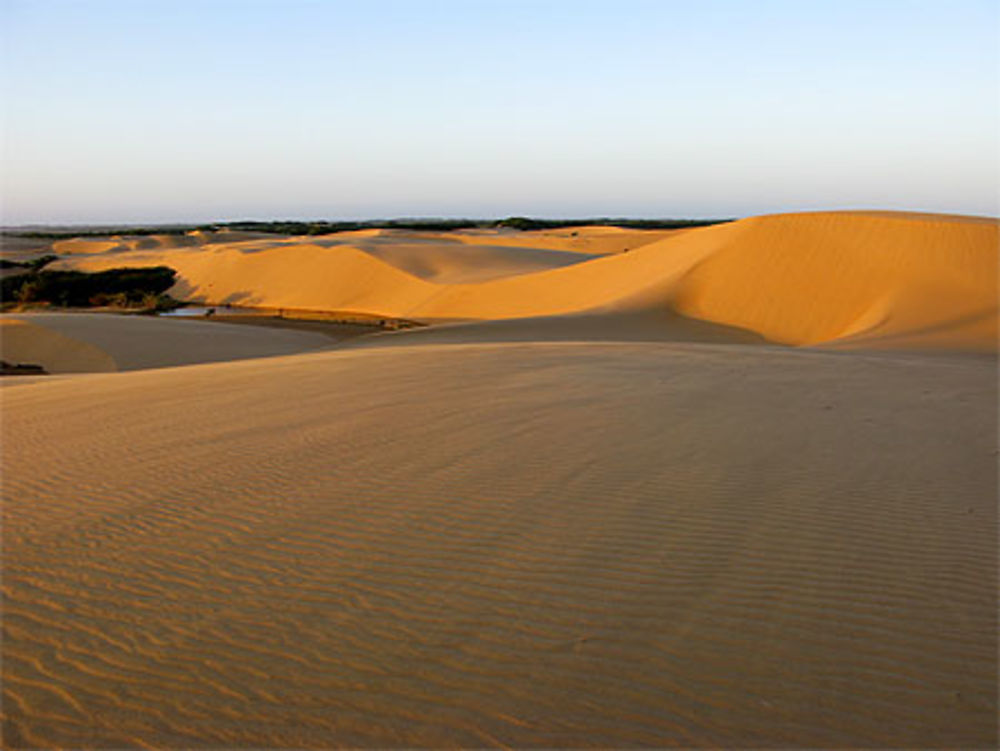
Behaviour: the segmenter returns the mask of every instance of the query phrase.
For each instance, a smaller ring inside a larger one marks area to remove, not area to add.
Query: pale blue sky
[[[1000,23],[997,0],[699,0],[433,1],[177,0],[0,0],[3,47],[3,223],[207,221],[246,218],[367,218],[405,216],[732,216],[823,208],[862,207],[996,214],[1000,176]]]

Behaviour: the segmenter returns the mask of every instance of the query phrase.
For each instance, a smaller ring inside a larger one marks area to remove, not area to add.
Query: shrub
[[[84,307],[95,304],[126,306],[141,304],[146,296],[159,296],[173,285],[176,272],[168,267],[161,266],[148,268],[122,268],[93,273],[66,270],[50,271],[41,271],[5,278],[0,283],[0,301],[47,302],[55,305]]]
[[[29,303],[38,299],[38,286],[36,282],[28,280],[21,284],[17,292],[16,298],[19,303]]]

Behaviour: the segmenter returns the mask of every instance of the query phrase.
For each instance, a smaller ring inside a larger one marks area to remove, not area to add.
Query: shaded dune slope
[[[33,317],[14,318],[6,316],[0,320],[0,358],[9,363],[39,365],[48,373],[95,372],[106,372],[118,369],[114,358],[103,349],[78,337],[70,336],[32,320]]]
[[[696,343],[761,345],[768,342],[751,331],[681,316],[667,309],[655,311],[584,313],[442,324],[399,331],[379,333],[352,341],[344,345],[352,347],[382,347],[436,344],[463,344],[513,342],[688,342]]]
[[[40,364],[50,374],[144,369],[241,359],[286,355],[330,346],[334,340],[324,334],[256,327],[252,328],[200,321],[181,321],[142,316],[72,313],[26,313],[0,319],[0,351],[7,362]]]
[[[765,340],[781,344],[933,348],[996,351],[998,222],[984,219],[913,214],[829,212],[766,216],[674,233],[629,252],[593,257],[577,255],[571,264],[539,271],[519,261],[494,244],[484,257],[461,257],[462,243],[430,245],[421,260],[419,245],[386,246],[378,251],[349,245],[289,244],[242,254],[237,246],[127,254],[127,261],[142,264],[166,263],[181,272],[176,294],[191,300],[272,307],[351,311],[428,321],[508,319],[583,313],[664,312],[752,332]],[[103,268],[125,262],[126,255],[109,258],[99,254],[69,262],[81,268]],[[491,261],[510,265],[502,279],[468,269],[485,267]]]
[[[441,284],[477,283],[499,278],[538,272],[582,262],[592,258],[589,254],[567,251],[558,251],[541,248],[480,244],[404,243],[390,242],[360,244],[356,247],[396,268],[425,280]]]

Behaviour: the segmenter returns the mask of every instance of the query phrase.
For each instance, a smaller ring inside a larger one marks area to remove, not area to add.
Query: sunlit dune
[[[401,238],[391,238],[387,241],[380,238],[376,241],[355,241],[351,246],[414,276],[440,284],[476,283],[504,277],[522,275],[570,265],[591,259],[591,254],[543,248],[503,245],[446,243],[443,238],[423,239],[415,243]],[[316,241],[316,245],[324,245],[323,241]]]
[[[73,254],[86,254],[101,253],[113,250],[123,250],[128,249],[120,240],[112,239],[71,238],[71,239],[55,241],[52,245],[52,251],[60,255]]]
[[[722,246],[687,275],[674,301],[679,313],[755,330],[774,342],[793,344],[849,343],[854,346],[899,346],[997,351],[997,319],[998,223],[981,219],[898,214],[837,214],[786,215],[740,221],[740,235]]]
[[[192,235],[57,242],[60,269],[168,265],[179,273],[171,294],[184,301],[381,316],[433,325],[351,337],[262,326],[94,313],[14,312],[0,318],[4,361],[40,364],[55,375],[5,377],[2,389],[3,564],[2,717],[5,748],[992,748],[997,744],[997,221],[873,211],[758,216],[715,226],[646,235],[607,228],[438,234],[373,230],[314,237]]]
[[[533,247],[592,254],[604,254],[625,252],[690,230],[686,229],[672,230],[631,230],[622,228],[598,225],[573,227],[560,230],[542,230],[519,232],[509,230],[498,232],[494,230],[480,232],[464,231],[453,233],[456,240],[466,244],[496,244],[511,247]]]
[[[678,315],[750,331],[769,341],[782,344],[931,348],[995,351],[997,335],[997,221],[986,219],[898,213],[839,212],[756,217],[726,224],[674,232],[628,251],[601,255],[547,253],[546,243],[564,251],[569,231],[529,233],[532,250],[510,241],[504,232],[476,234],[477,252],[453,240],[379,243],[382,237],[317,240],[257,240],[250,244],[203,245],[197,249],[152,249],[106,255],[100,252],[62,262],[64,266],[92,270],[116,266],[165,264],[179,271],[178,297],[199,301],[279,308],[352,311],[417,320],[488,320],[600,312],[671,311]],[[620,234],[600,228],[572,230],[579,236],[614,237]]]

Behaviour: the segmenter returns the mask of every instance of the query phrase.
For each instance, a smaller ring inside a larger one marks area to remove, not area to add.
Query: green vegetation
[[[81,231],[70,228],[63,230],[5,230],[0,234],[13,237],[46,239],[91,238],[105,238],[115,236],[179,235],[194,231],[215,231],[224,230],[312,236],[368,229],[391,229],[442,232],[470,229],[484,229],[507,228],[523,230],[555,229],[565,227],[592,226],[612,226],[635,229],[673,229],[706,226],[732,221],[731,219],[638,219],[620,218],[546,219],[523,217],[510,217],[498,220],[446,219],[412,219],[345,221],[267,221],[247,220],[200,225],[161,227],[118,227]]]
[[[60,240],[74,238],[106,238],[118,235],[131,236],[170,235],[182,235],[197,229],[208,230],[217,229],[213,226],[153,227],[115,227],[97,230],[79,230],[71,228],[61,229],[31,230],[4,230],[0,232],[0,236],[39,239],[47,239]]]
[[[340,232],[370,229],[401,229],[427,231],[451,231],[478,227],[480,224],[471,220],[390,220],[386,221],[342,221],[334,222],[320,221],[312,222],[290,221],[283,222],[247,221],[230,222],[218,226],[228,230],[271,233],[287,235],[322,235]]]
[[[121,268],[92,273],[65,270],[51,271],[34,271],[4,278],[0,282],[0,301],[5,307],[17,304],[45,304],[68,307],[108,306],[126,308],[138,308],[150,311],[168,309],[177,304],[164,293],[174,284],[176,271],[164,266],[147,268]]]
[[[523,230],[554,229],[564,227],[593,226],[613,226],[637,229],[672,229],[711,225],[732,221],[728,219],[697,220],[693,219],[637,219],[617,218],[545,219],[522,217],[510,217],[501,220],[436,219],[349,221],[330,222],[322,221],[305,222],[297,221],[244,221],[230,222],[200,229],[223,229],[291,235],[318,235],[369,229],[395,229],[442,232],[469,229],[485,229],[508,228]]]
[[[523,217],[510,217],[493,222],[489,226],[495,228],[509,228],[524,231],[589,226],[607,226],[646,230],[680,229],[725,223],[734,220],[728,219],[696,220],[692,219],[638,219],[616,218],[562,219],[543,219]]]

